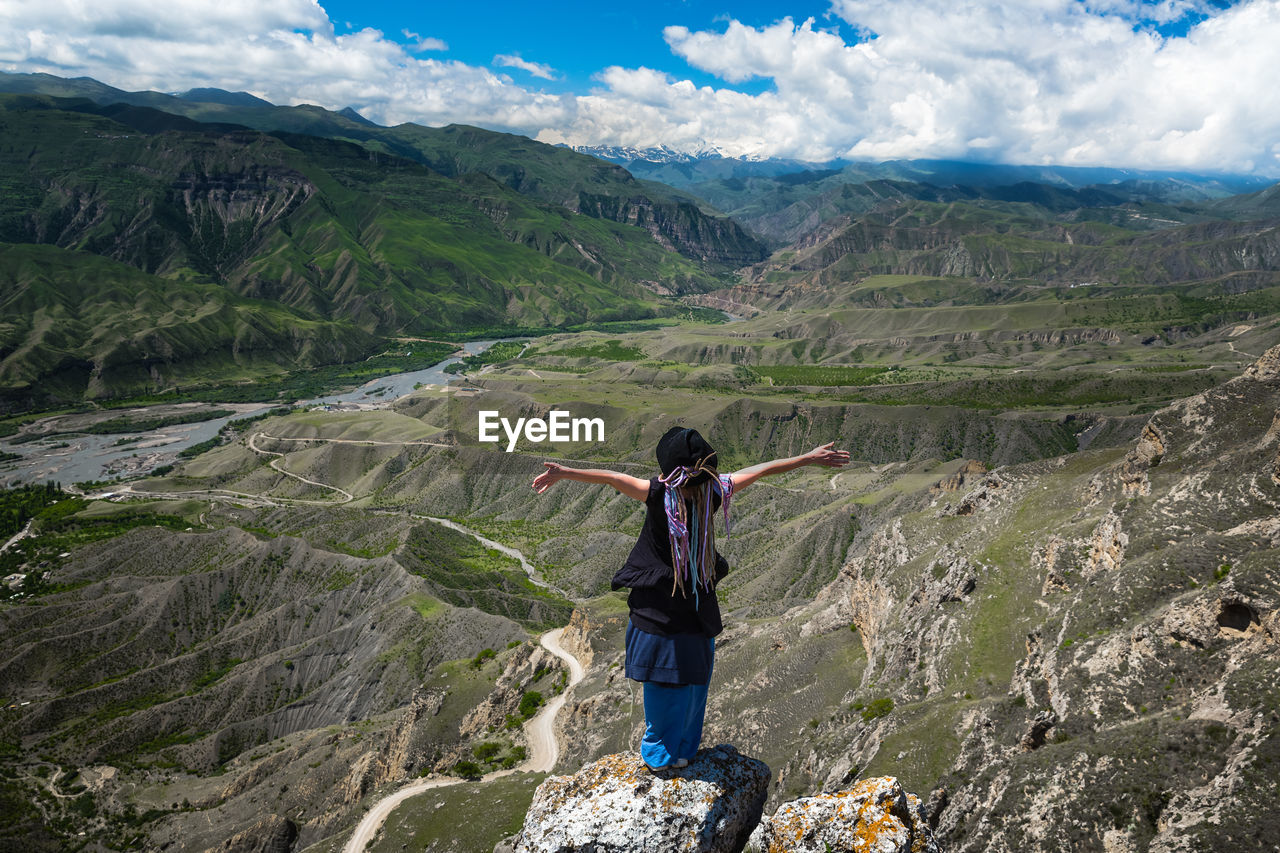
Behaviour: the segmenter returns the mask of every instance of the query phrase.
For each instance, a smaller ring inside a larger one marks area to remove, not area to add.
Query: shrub
[[[542,694],[537,691],[528,691],[522,697],[519,706],[519,714],[525,720],[532,718],[536,713],[539,707],[543,706],[544,700]]]
[[[889,697],[881,697],[868,703],[861,712],[861,716],[864,722],[868,723],[874,720],[887,715],[894,709],[893,700]]]
[[[461,760],[454,765],[453,770],[454,775],[470,780],[476,780],[482,778],[483,772],[479,765],[472,761],[466,760]]]

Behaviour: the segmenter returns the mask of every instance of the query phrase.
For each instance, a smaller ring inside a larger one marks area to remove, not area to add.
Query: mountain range
[[[1215,223],[1260,222],[1277,217],[1277,196],[1260,178],[1054,167],[988,166],[940,161],[812,165],[727,159],[716,152],[681,160],[674,152],[599,152],[619,158],[639,153],[665,162],[631,159],[627,168],[563,148],[471,127],[377,126],[350,110],[276,106],[250,94],[198,88],[178,95],[122,91],[89,79],[0,73],[4,173],[0,212],[0,297],[10,318],[0,329],[0,375],[10,410],[211,384],[368,357],[401,335],[488,333],[657,317],[680,310],[671,297],[705,294],[737,282],[777,284],[873,274],[963,275],[1076,284],[1106,278],[1106,270],[1130,270],[1117,281],[1186,282],[1234,276],[1237,287],[1256,288],[1274,267],[1274,229]],[[123,283],[107,290],[61,290],[34,272],[51,264],[76,279]],[[164,292],[176,308],[164,313],[134,294]],[[691,191],[636,177],[631,173],[662,177]]]

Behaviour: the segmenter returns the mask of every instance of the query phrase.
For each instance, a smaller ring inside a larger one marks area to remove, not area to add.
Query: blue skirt
[[[625,676],[633,680],[670,685],[707,685],[712,675],[714,651],[714,639],[700,634],[682,634],[663,636],[649,633],[637,628],[629,620],[626,634]]]

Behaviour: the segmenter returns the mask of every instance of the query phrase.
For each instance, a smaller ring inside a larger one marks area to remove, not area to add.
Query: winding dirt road
[[[427,520],[472,537],[487,548],[495,550],[518,561],[531,582],[545,589],[553,591],[567,598],[571,597],[559,588],[541,579],[538,575],[535,568],[518,549],[512,548],[490,539],[452,520],[436,517],[414,515],[410,517]]]
[[[559,628],[541,635],[540,642],[542,646],[565,663],[569,669],[569,679],[565,690],[551,700],[527,726],[525,731],[529,743],[530,757],[520,769],[528,772],[550,772],[558,761],[559,745],[555,738],[554,727],[556,717],[566,701],[570,690],[584,678],[584,669],[581,663],[559,644],[565,628]]]
[[[545,705],[525,727],[530,755],[524,763],[513,768],[485,774],[480,781],[489,781],[519,772],[545,773],[551,771],[558,760],[559,746],[554,733],[555,718],[563,706],[571,689],[582,680],[585,673],[581,663],[559,644],[565,628],[559,628],[541,635],[540,644],[569,667],[570,676],[565,690]],[[467,781],[459,778],[418,779],[375,803],[360,822],[343,849],[343,853],[362,853],[394,809],[407,799],[428,790],[460,784]]]
[[[346,503],[354,500],[354,495],[339,487],[311,480],[286,470],[279,466],[279,459],[271,459],[268,464],[272,469],[284,475],[298,480],[304,483],[338,492],[344,498],[339,502]],[[249,437],[247,444],[250,450],[265,455],[283,458],[286,454],[259,448],[255,443],[257,438],[264,435],[260,433],[255,433]],[[325,503],[312,501],[309,503]]]
[[[275,441],[292,442],[313,442],[371,446],[426,446],[444,448],[455,448],[457,444],[452,444],[422,440],[403,440],[389,441],[369,439],[347,439],[320,437],[292,437],[274,436],[259,431],[253,435]]]

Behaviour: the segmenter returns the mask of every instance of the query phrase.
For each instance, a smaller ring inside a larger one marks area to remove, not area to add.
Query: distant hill
[[[858,164],[837,160],[821,164],[790,160],[725,157],[718,150],[691,154],[666,148],[577,147],[580,151],[623,166],[635,176],[660,181],[693,193],[743,223],[748,229],[776,248],[798,239],[835,216],[866,213],[886,199],[913,199],[943,202],[985,200],[1033,204],[1054,213],[1135,204],[1176,205],[1197,204],[1260,191],[1273,182],[1259,176],[1087,167],[1004,165],[942,160],[903,160]],[[1201,212],[1190,218],[1212,219],[1241,213],[1229,204]],[[1091,218],[1115,218],[1094,214]]]
[[[379,125],[367,119],[351,107],[346,107],[336,113],[346,119],[371,127],[378,127]]]
[[[690,190],[741,221],[746,227],[776,247],[797,240],[835,217],[865,214],[887,201],[917,200],[943,203],[988,201],[1033,205],[1044,213],[1081,218],[1074,211],[1088,210],[1083,217],[1142,227],[1224,218],[1248,218],[1255,214],[1225,201],[1236,193],[1249,194],[1261,191],[1272,182],[1254,177],[1137,174],[1114,182],[1073,183],[1062,176],[1072,176],[1077,180],[1122,176],[1120,170],[1039,170],[1029,167],[980,167],[923,173],[918,169],[882,163],[883,168],[849,166],[839,170],[813,170],[777,175],[754,175],[719,178],[690,185]],[[1120,208],[1132,208],[1136,216]],[[973,178],[966,184],[956,179]]]
[[[50,75],[0,73],[0,91],[87,98],[101,105],[120,103],[145,106],[204,122],[232,123],[263,131],[283,131],[352,141],[368,148],[414,160],[448,176],[477,172],[489,175],[521,193],[565,207],[568,211],[641,227],[659,244],[692,259],[719,265],[721,272],[763,259],[766,250],[735,223],[695,197],[660,184],[639,181],[620,167],[602,165],[598,159],[514,135],[461,126],[430,128],[408,123],[392,128],[379,127],[349,108],[339,113],[308,105],[292,107],[275,106],[249,95],[213,89],[195,89],[176,97],[154,92],[126,92],[87,78],[65,79]]]
[[[0,296],[8,321],[0,327],[0,373],[13,396],[66,372],[67,359],[79,360],[81,380],[61,382],[59,394],[109,396],[165,387],[191,358],[209,366],[204,376],[242,375],[255,359],[292,368],[364,357],[387,335],[573,324],[654,316],[668,310],[653,290],[708,289],[720,282],[705,266],[666,249],[640,227],[584,216],[520,193],[485,175],[470,172],[451,177],[392,154],[372,153],[354,143],[280,132],[273,135],[225,124],[211,125],[145,107],[25,95],[0,95],[0,240],[8,263]],[[211,317],[200,320],[199,344],[129,345],[182,318],[165,316],[165,300],[223,306],[212,313],[240,319],[211,325]],[[61,281],[124,281],[140,292],[165,294],[164,299],[139,299],[109,288],[105,295],[63,293]],[[114,310],[117,299],[121,316],[104,325],[86,318]],[[63,254],[35,254],[24,243],[65,250]],[[98,257],[139,271],[130,279],[119,266],[101,267]],[[50,281],[50,263],[63,271]]]
[[[326,319],[267,300],[241,297],[216,284],[167,279],[97,255],[47,245],[0,244],[0,369],[0,410],[73,401],[83,397],[108,397],[174,387],[200,386],[210,380],[242,379],[316,364],[357,360],[376,350],[380,338],[340,318]]]
[[[273,107],[273,103],[244,92],[230,92],[216,88],[203,87],[190,89],[176,96],[184,100],[208,103],[218,103],[235,106],[258,107],[256,108]]]
[[[926,159],[873,162],[853,162],[839,159],[823,162],[808,162],[784,158],[748,158],[727,156],[713,148],[690,153],[665,147],[575,146],[573,150],[624,166],[633,174],[689,190],[705,182],[738,177],[780,177],[789,184],[805,184],[837,176],[842,184],[874,180],[892,180],[927,183],[936,186],[1000,187],[1023,183],[1039,183],[1075,189],[1097,185],[1145,185],[1171,197],[1181,191],[1189,198],[1215,197],[1254,191],[1271,181],[1251,175],[1127,169],[1105,167],[1029,166]]]
[[[650,317],[671,311],[666,295],[705,293],[733,284],[738,270],[747,286],[769,285],[768,304],[793,305],[801,292],[837,301],[869,275],[963,276],[980,280],[1068,286],[1084,283],[1183,285],[1209,281],[1231,293],[1275,286],[1280,193],[1257,178],[1056,167],[993,166],[937,161],[809,165],[713,157],[653,164],[654,170],[687,169],[690,177],[720,175],[693,185],[703,198],[635,176],[622,167],[561,147],[472,127],[376,126],[351,109],[335,112],[313,106],[277,107],[246,93],[196,88],[180,95],[124,92],[87,78],[0,74],[0,110],[0,243],[48,245],[69,252],[56,262],[69,269],[96,255],[155,278],[133,285],[144,290],[218,287],[227,295],[222,303],[262,331],[247,350],[279,369],[366,356],[389,335],[552,327]],[[0,325],[0,372],[18,397],[34,386],[107,397],[162,387],[205,353],[240,352],[235,323],[203,327],[201,348],[179,344],[152,352],[99,340],[88,348],[69,315],[53,311],[54,289],[33,285],[30,250],[9,248],[19,260],[0,298],[22,307],[22,321]],[[158,318],[120,308],[131,320],[110,325],[122,341],[151,333]],[[242,374],[256,356],[207,359],[226,375]],[[288,343],[268,342],[287,316],[299,320]],[[772,257],[738,220],[777,248]],[[56,321],[47,328],[29,321],[43,310]],[[209,291],[189,298],[209,305]]]
[[[1027,282],[1066,287],[1082,284],[1169,285],[1213,281],[1232,292],[1280,285],[1280,218],[1274,210],[1275,189],[1210,205],[1180,209],[1155,206],[1079,207],[1059,218],[1046,207],[1074,198],[1093,199],[1100,191],[1051,190],[1039,184],[1028,196],[1040,202],[997,203],[949,197],[926,199],[888,193],[902,186],[875,181],[855,189],[870,193],[880,191],[864,213],[835,217],[746,274],[748,282],[817,285],[830,289],[874,275],[963,276],[998,282]],[[1208,215],[1215,210],[1224,215],[1250,211],[1258,217],[1238,222]]]

